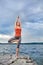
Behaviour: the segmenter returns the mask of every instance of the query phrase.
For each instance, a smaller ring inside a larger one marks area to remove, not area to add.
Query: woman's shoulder
[[[15,29],[17,28],[21,29],[21,27],[16,26]]]

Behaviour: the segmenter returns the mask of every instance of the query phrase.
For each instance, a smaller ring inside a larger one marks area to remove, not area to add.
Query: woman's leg
[[[17,43],[16,54],[16,58],[18,58],[19,52],[19,47],[21,42],[21,38],[20,37],[18,44]]]
[[[16,39],[14,38],[12,38],[7,41],[9,42],[11,42]]]
[[[18,58],[19,51],[19,47],[21,42],[21,37],[17,40],[19,40],[17,44],[16,53],[16,58]],[[12,38],[8,40],[8,42],[12,42],[14,39],[16,42],[16,38]]]
[[[16,48],[16,58],[18,58],[19,50],[19,48]]]

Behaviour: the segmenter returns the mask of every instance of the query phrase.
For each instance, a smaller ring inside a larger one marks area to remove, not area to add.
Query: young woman
[[[12,37],[9,41],[8,39],[8,42],[17,42],[16,54],[16,58],[18,58],[19,48],[21,41],[21,22],[19,21],[19,17],[18,15],[15,27],[15,35],[13,39]]]

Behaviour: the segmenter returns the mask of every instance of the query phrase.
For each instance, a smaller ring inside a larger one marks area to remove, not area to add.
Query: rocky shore
[[[30,56],[24,56],[26,55],[22,56],[24,55],[19,55],[19,58],[17,58],[16,59],[15,54],[0,54],[0,65],[36,65],[38,64],[29,57]]]

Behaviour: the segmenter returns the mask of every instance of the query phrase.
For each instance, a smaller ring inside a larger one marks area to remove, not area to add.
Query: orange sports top
[[[15,28],[15,36],[17,37],[21,36],[21,28]]]

